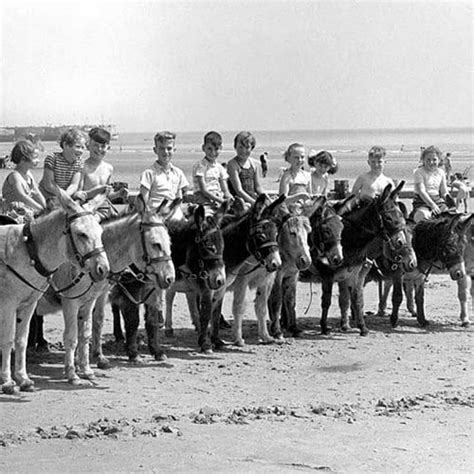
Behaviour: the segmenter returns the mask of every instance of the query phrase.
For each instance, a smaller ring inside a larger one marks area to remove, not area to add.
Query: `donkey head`
[[[194,274],[211,290],[216,290],[222,287],[225,283],[226,278],[225,269],[223,258],[224,242],[222,232],[220,227],[222,219],[228,208],[228,203],[224,202],[214,214],[206,217],[204,206],[198,206],[194,213],[194,220],[196,228],[194,242],[189,246],[186,258],[186,262],[189,269]]]
[[[272,272],[280,268],[282,263],[277,240],[277,236],[278,232],[275,220],[278,207],[287,199],[285,195],[280,196],[274,201],[268,205],[265,204],[268,198],[265,194],[261,194],[257,199],[250,212],[250,225],[247,243],[250,253],[261,263],[265,265],[267,271]]]
[[[105,194],[98,195],[90,201],[85,204],[81,205],[68,196],[62,189],[57,188],[56,191],[59,204],[66,213],[66,229],[65,233],[69,236],[68,243],[68,252],[71,263],[78,265],[90,274],[93,281],[99,281],[105,279],[110,269],[109,262],[102,243],[102,228],[93,213],[105,201]]]
[[[172,216],[181,203],[181,199],[176,199],[170,202],[165,200],[160,204],[158,208],[152,208],[144,202],[143,198],[139,195],[135,203],[137,211],[141,217],[140,230],[143,251],[142,258],[145,268],[145,273],[154,280],[154,284],[160,288],[165,289],[169,287],[175,280],[175,271],[171,256],[171,243],[170,238],[166,224],[166,220]],[[140,269],[140,263],[136,264]]]

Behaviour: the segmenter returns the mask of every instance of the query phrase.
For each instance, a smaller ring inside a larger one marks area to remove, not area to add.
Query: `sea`
[[[332,180],[348,180],[350,187],[358,175],[368,170],[367,158],[368,150],[374,145],[381,145],[387,150],[385,174],[397,181],[406,180],[406,190],[413,186],[412,172],[419,164],[421,147],[436,145],[444,153],[450,152],[453,170],[465,174],[473,183],[474,177],[474,128],[443,128],[438,129],[384,129],[318,130],[252,131],[257,143],[251,157],[258,159],[263,152],[268,152],[269,173],[262,183],[265,191],[278,191],[278,178],[281,172],[287,165],[283,158],[283,153],[291,143],[297,142],[303,144],[307,150],[328,150],[337,159],[339,166],[338,172],[332,176]],[[141,172],[154,163],[153,142],[154,132],[128,133],[119,131],[119,139],[112,142],[106,159],[114,165],[114,180],[128,183],[130,191],[138,191]],[[206,131],[190,132],[177,132],[176,151],[172,162],[183,170],[191,183],[192,166],[203,156],[201,149],[202,139]],[[226,162],[234,156],[233,139],[238,131],[220,131],[223,137],[223,149],[219,157],[220,162]],[[60,149],[55,142],[43,142],[45,149],[43,155]],[[0,143],[0,157],[9,154],[13,143]],[[34,171],[35,179],[40,180],[42,172],[42,160],[38,168]]]

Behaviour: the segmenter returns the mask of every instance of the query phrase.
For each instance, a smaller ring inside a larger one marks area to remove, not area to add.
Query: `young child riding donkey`
[[[103,280],[109,272],[109,263],[101,241],[102,229],[93,214],[94,210],[101,205],[106,197],[101,195],[82,206],[70,198],[63,190],[56,188],[60,208],[38,218],[30,224],[20,225],[6,225],[0,227],[0,297],[2,304],[0,311],[0,346],[2,353],[2,392],[13,395],[17,387],[11,375],[11,351],[15,345],[15,365],[14,376],[21,391],[34,391],[34,383],[28,376],[26,370],[26,351],[29,323],[37,302],[48,287],[50,277],[62,263],[69,261],[97,281]]]

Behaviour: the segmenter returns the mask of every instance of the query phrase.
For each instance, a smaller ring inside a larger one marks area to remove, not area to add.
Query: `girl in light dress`
[[[31,170],[37,166],[39,161],[39,156],[37,147],[31,142],[27,140],[20,140],[14,146],[11,153],[11,161],[16,165],[15,170],[10,173],[5,179],[2,190],[2,201],[3,213],[22,221],[32,219],[34,215],[42,211],[46,208],[46,202],[44,197],[39,190],[32,174]]]
[[[311,174],[303,168],[306,155],[305,147],[298,143],[293,143],[288,148],[284,154],[284,158],[290,165],[281,175],[279,187],[279,194],[285,194],[288,196],[294,196],[294,198],[309,198],[312,193],[311,186]]]

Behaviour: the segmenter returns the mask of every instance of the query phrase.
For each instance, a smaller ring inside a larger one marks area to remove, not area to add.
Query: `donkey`
[[[339,281],[339,303],[341,311],[341,329],[346,330],[350,327],[348,313],[350,305],[355,317],[362,336],[366,336],[368,332],[364,317],[363,308],[364,304],[363,295],[364,282],[374,260],[383,253],[383,243],[387,242],[394,250],[401,251],[407,243],[405,230],[406,226],[406,221],[396,199],[404,184],[404,180],[392,191],[390,184],[384,190],[382,195],[351,208],[343,215],[343,228],[341,234],[341,240],[344,257],[342,264],[337,267],[328,264],[320,259],[313,263],[317,272],[308,281],[322,281],[322,304],[321,329],[323,334],[328,334],[327,318],[331,300],[332,288],[334,281]]]
[[[223,299],[227,290],[240,274],[246,273],[242,269],[248,258],[255,257],[253,267],[265,266],[267,272],[274,272],[280,268],[282,263],[277,241],[277,226],[273,218],[279,207],[286,198],[285,194],[281,196],[267,206],[267,195],[262,194],[257,199],[253,206],[247,213],[223,226],[224,248],[224,260],[226,271],[226,280],[224,285],[219,289],[212,292],[205,292],[201,297],[199,308],[200,322],[198,343],[204,353],[208,354],[212,353],[213,348],[219,350],[226,344],[219,338],[219,323],[221,315]],[[211,323],[211,331],[209,332],[209,323]]]
[[[223,217],[227,209],[227,203],[224,203],[213,216],[206,216],[204,206],[198,206],[194,213],[194,218],[189,221],[170,221],[168,225],[171,238],[171,248],[173,261],[176,271],[176,280],[166,291],[167,311],[171,312],[172,298],[170,303],[169,293],[173,296],[178,291],[185,292],[190,295],[189,300],[198,307],[201,294],[206,291],[213,291],[220,288],[225,282],[226,277],[223,259],[224,242],[220,226]],[[149,315],[157,312],[147,297],[147,285],[139,285],[135,282],[127,286],[129,290],[128,295],[124,294],[122,285],[117,285],[111,293],[112,306],[114,313],[114,325],[118,334],[121,312],[125,323],[126,331],[126,348],[129,359],[133,363],[137,363],[141,360],[138,353],[137,340],[139,317],[137,302],[141,299],[145,304],[145,324],[150,352],[158,360],[166,360],[166,355],[159,343],[158,334],[158,324],[152,324]]]
[[[469,276],[467,276],[465,258],[472,267],[472,242],[467,241],[466,234],[473,231],[470,228],[474,214],[469,215],[455,214],[446,212],[429,220],[419,222],[415,224],[411,222],[413,237],[413,246],[419,264],[415,270],[404,274],[402,279],[393,280],[394,292],[392,300],[392,312],[390,318],[392,327],[396,327],[398,323],[398,313],[402,298],[402,285],[406,286],[406,292],[410,299],[414,288],[415,296],[416,310],[415,314],[420,327],[427,327],[430,323],[426,318],[424,308],[424,287],[426,279],[431,271],[447,271],[452,279],[458,282],[458,294],[461,304],[461,322],[463,327],[468,327],[470,323],[467,306],[469,282]],[[386,286],[379,308],[385,307],[388,290]],[[410,300],[409,307],[413,304]]]
[[[11,372],[11,351],[15,340],[15,366],[14,375],[21,391],[34,391],[34,383],[28,376],[26,370],[26,352],[29,323],[34,311],[35,305],[48,286],[48,281],[61,264],[68,261],[90,275],[93,280],[100,281],[105,279],[109,271],[109,263],[101,241],[102,229],[92,212],[103,203],[104,196],[100,195],[82,206],[70,198],[65,192],[58,188],[57,193],[61,207],[24,225],[6,225],[0,227],[0,278],[2,282],[0,286],[0,297],[2,304],[0,311],[0,346],[2,353],[2,391],[7,394],[12,394],[17,390]]]
[[[101,338],[104,316],[104,309],[110,285],[108,281],[96,282],[84,278],[68,263],[61,266],[51,281],[51,292],[59,296],[59,308],[53,304],[58,298],[44,298],[38,303],[37,314],[43,314],[62,307],[65,324],[64,338],[65,354],[65,374],[69,383],[77,385],[80,377],[91,380],[95,375],[90,366],[89,347],[92,332],[92,353],[98,360],[99,368],[107,368],[111,365],[102,353]],[[104,246],[109,257],[112,276],[120,273],[132,263],[155,286],[166,288],[174,281],[174,267],[171,261],[170,240],[164,221],[174,210],[181,200],[175,200],[168,206],[165,201],[157,210],[152,210],[138,198],[137,203],[138,212],[111,218],[102,222]],[[94,309],[94,326],[92,331],[93,311]],[[74,362],[77,351],[77,368]]]
[[[268,331],[266,322],[267,306],[272,320],[278,315],[282,302],[294,315],[296,300],[296,288],[298,271],[308,268],[311,263],[311,257],[308,242],[308,236],[311,229],[308,217],[302,215],[297,205],[291,207],[291,212],[284,202],[274,214],[274,219],[278,227],[278,235],[277,240],[282,262],[281,267],[276,271],[269,272],[265,267],[258,266],[255,257],[249,257],[239,271],[235,280],[229,289],[233,291],[233,313],[234,317],[233,332],[234,344],[242,348],[245,343],[242,333],[242,323],[244,312],[245,296],[247,288],[256,289],[254,305],[258,323],[258,335],[262,343],[271,343],[276,341]]]
[[[309,205],[304,205],[303,212],[309,218],[310,230],[308,238],[310,257],[309,265],[305,268],[300,267],[289,259],[289,267],[286,275],[279,269],[270,297],[268,306],[271,320],[270,333],[277,339],[283,339],[282,327],[295,337],[301,335],[301,330],[297,325],[295,308],[296,304],[296,283],[299,276],[304,279],[303,275],[310,275],[316,271],[312,263],[321,259],[326,263],[337,267],[343,260],[342,248],[340,238],[343,226],[339,213],[343,213],[355,199],[354,195],[344,201],[345,207],[340,203],[338,211],[330,204],[324,196],[319,196]],[[286,260],[283,253],[283,260]]]

